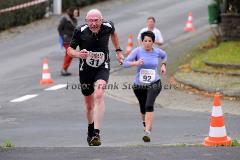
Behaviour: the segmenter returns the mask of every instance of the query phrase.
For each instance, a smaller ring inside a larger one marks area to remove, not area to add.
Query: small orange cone
[[[48,64],[48,60],[45,58],[43,61],[43,66],[42,75],[42,79],[40,80],[40,84],[43,85],[49,85],[55,82],[51,79],[51,74],[49,72]]]
[[[193,22],[192,12],[190,11],[189,13],[187,22],[185,27],[184,30],[190,32],[191,31],[195,31],[195,28],[193,26],[192,20]]]
[[[128,41],[126,49],[126,53],[127,55],[130,54],[131,50],[132,52],[133,46],[133,36],[134,35],[130,34],[128,36]]]
[[[212,110],[211,120],[210,125],[209,136],[205,138],[204,142],[204,146],[229,146],[233,143],[232,142],[231,138],[227,136],[226,131],[226,129],[224,123],[224,119],[221,107],[220,100],[220,95],[215,95],[214,98],[214,102]]]

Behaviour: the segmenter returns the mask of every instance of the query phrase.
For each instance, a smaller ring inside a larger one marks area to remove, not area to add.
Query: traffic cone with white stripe
[[[133,46],[133,36],[134,35],[130,34],[128,36],[128,41],[126,49],[126,55],[130,54],[131,50],[132,52]]]
[[[184,30],[190,32],[191,31],[195,31],[195,28],[193,26],[193,21],[192,12],[190,11],[189,13],[187,22],[185,27]]]
[[[40,84],[43,85],[49,85],[54,83],[53,79],[51,79],[51,74],[49,72],[48,64],[48,60],[45,58],[43,61],[43,66],[42,75],[42,79],[40,80]]]
[[[204,146],[229,146],[233,143],[232,142],[231,138],[227,136],[226,129],[224,123],[224,119],[221,107],[220,100],[220,95],[215,95],[214,97],[214,101],[213,105],[211,118],[210,125],[209,136],[205,138],[204,142]]]

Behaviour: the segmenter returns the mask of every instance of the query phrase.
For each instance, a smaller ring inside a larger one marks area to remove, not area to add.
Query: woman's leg
[[[160,80],[156,82],[151,85],[148,89],[147,93],[146,106],[145,110],[146,110],[145,120],[146,124],[146,131],[151,131],[153,123],[153,119],[154,113],[153,115],[154,108],[154,104],[156,99],[160,92],[162,87],[161,86],[161,82]]]
[[[71,63],[72,59],[72,57],[67,54],[67,48],[69,47],[69,43],[64,43],[64,47],[66,51],[65,52],[64,60],[62,68],[61,73],[63,76],[68,76],[72,74],[67,71]]]
[[[141,116],[141,120],[142,118],[144,129],[145,127],[145,112],[146,114],[145,107],[147,95],[147,90],[142,88],[139,86],[134,86],[133,90],[136,97],[137,97],[139,104]]]

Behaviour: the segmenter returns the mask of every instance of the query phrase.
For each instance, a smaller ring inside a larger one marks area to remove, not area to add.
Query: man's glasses
[[[84,20],[88,23],[93,23],[93,22],[97,23],[102,21],[102,19],[86,19]]]

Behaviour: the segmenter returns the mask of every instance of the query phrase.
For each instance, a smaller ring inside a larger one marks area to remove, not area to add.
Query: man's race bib
[[[150,83],[154,81],[155,79],[155,74],[156,76],[155,70],[151,69],[141,69],[140,71],[140,75],[139,79],[141,83]]]
[[[92,52],[90,51],[89,55],[86,60],[86,62],[89,66],[94,67],[98,67],[104,62],[105,58],[105,54],[102,52]]]

